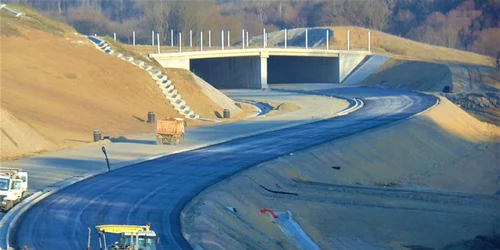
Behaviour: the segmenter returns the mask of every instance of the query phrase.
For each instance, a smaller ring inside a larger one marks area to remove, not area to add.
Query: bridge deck
[[[177,52],[154,54],[149,54],[150,58],[161,59],[202,59],[211,58],[234,57],[239,57],[260,56],[264,57],[273,56],[293,56],[316,57],[339,57],[339,54],[355,54],[370,55],[371,51],[335,50],[316,49],[278,48],[252,48],[248,49],[237,49],[215,50],[199,51]]]

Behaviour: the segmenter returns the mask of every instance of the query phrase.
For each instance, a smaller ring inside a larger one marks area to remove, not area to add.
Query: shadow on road
[[[123,143],[136,143],[141,144],[156,145],[156,141],[152,140],[138,139],[130,139],[126,137],[122,136],[118,137],[110,138],[110,142],[111,141],[114,143],[118,143],[116,142]]]

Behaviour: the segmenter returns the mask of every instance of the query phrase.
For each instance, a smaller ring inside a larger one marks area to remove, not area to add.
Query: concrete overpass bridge
[[[165,68],[180,68],[190,70],[217,88],[267,88],[269,83],[341,83],[366,57],[371,55],[371,51],[335,50],[292,48],[249,48],[245,49],[236,49],[201,51],[178,52],[168,53],[150,54],[149,56],[157,61]]]

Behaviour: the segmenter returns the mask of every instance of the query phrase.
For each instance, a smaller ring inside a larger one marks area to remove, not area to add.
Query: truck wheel
[[[157,145],[163,145],[162,138],[157,138]]]

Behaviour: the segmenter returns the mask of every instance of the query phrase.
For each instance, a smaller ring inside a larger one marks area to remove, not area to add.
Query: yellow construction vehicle
[[[101,250],[116,250],[120,249],[133,250],[156,250],[156,245],[159,244],[159,238],[154,231],[150,229],[150,224],[145,226],[135,225],[102,225],[96,226],[99,236],[99,245]],[[120,234],[120,241],[108,246],[106,240],[106,234]],[[90,249],[90,230],[89,228],[88,249]]]
[[[173,118],[167,117],[166,119],[157,121],[156,133],[157,139],[157,145],[171,144],[176,145],[183,141],[184,137],[186,122],[183,118]]]

